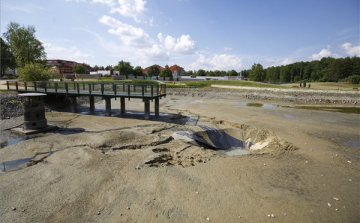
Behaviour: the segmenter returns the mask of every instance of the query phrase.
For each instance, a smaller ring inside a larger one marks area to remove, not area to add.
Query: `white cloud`
[[[92,0],[93,3],[100,3],[106,5],[110,7],[114,7],[116,5],[115,0]]]
[[[342,44],[341,47],[345,52],[347,54],[351,56],[360,56],[360,46],[356,46],[355,44],[354,46],[350,43],[349,42]]]
[[[138,50],[136,53],[136,57],[142,61],[144,63],[157,63],[157,61],[168,61],[170,57],[170,53],[165,51],[161,45],[154,45],[150,48],[147,48]]]
[[[289,58],[266,58],[265,60],[266,62],[270,62],[270,65],[268,66],[278,66],[285,65],[293,63],[293,61]]]
[[[159,33],[158,36],[159,41],[163,44],[166,49],[170,50],[184,54],[191,54],[195,52],[196,46],[195,41],[192,40],[190,36],[191,35],[183,35],[179,38],[177,38],[177,39],[169,35],[168,34],[165,38],[164,35],[161,33]]]
[[[203,54],[199,54],[197,60],[191,64],[190,63],[189,69],[196,70],[200,69],[211,70],[230,70],[234,69],[239,71],[244,68],[241,58],[234,55],[224,54],[220,54],[215,55],[211,58],[205,58],[207,57]]]
[[[91,58],[95,58],[93,55],[86,53],[81,52],[76,46],[73,46],[69,48],[56,45],[49,42],[44,41],[40,41],[42,42],[46,52],[49,59],[57,59],[74,60],[77,62],[86,62],[86,60]]]
[[[322,49],[319,53],[315,54],[312,54],[311,59],[314,60],[319,60],[323,58],[324,57],[330,57],[332,54],[330,50],[331,49]]]
[[[122,22],[115,19],[111,17],[105,15],[99,19],[99,23],[100,22],[112,28],[107,31],[111,34],[113,34],[119,36],[122,41],[125,45],[137,47],[149,47],[153,45],[154,43],[153,39],[151,39],[147,33],[141,28],[122,23]]]
[[[140,0],[118,0],[118,5],[114,6],[111,7],[110,13],[116,13],[116,12],[122,15],[122,16],[129,17],[133,18],[136,22],[141,22],[141,20],[140,18],[146,9],[145,7],[146,1]]]
[[[222,47],[223,51],[231,51],[233,49],[230,47],[223,47],[223,49]]]

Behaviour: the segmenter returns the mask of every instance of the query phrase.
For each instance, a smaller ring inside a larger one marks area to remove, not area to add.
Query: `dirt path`
[[[258,107],[246,106],[251,100],[233,95],[187,97],[172,95],[161,101],[162,117],[148,121],[142,119],[142,115],[133,114],[123,118],[52,112],[47,113],[48,122],[61,126],[59,131],[42,135],[0,149],[0,163],[35,156],[36,165],[26,166],[22,169],[0,174],[0,213],[3,222],[213,222],[359,222],[360,178],[359,115],[325,111],[304,110],[274,106],[278,104],[293,106],[292,102],[276,101],[254,101],[267,106]],[[259,151],[251,151],[252,155],[230,156],[220,151],[215,151],[196,144],[188,138],[179,136],[181,132],[199,132],[200,125],[224,130],[229,135],[244,139],[252,138],[253,144],[269,141],[269,146]],[[126,105],[129,111],[141,111],[143,107],[142,101],[133,100]],[[113,100],[112,105],[115,111],[120,107],[119,100]],[[105,106],[97,103],[98,110]]]

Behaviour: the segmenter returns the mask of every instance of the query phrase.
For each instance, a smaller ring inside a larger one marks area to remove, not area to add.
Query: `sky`
[[[30,25],[36,27],[36,37],[43,43],[48,59],[61,59],[101,66],[115,65],[122,60],[130,62],[132,66],[140,66],[144,68],[154,64],[163,66],[177,64],[188,70],[237,70],[250,69],[254,63],[259,63],[266,67],[290,64],[296,62],[317,60],[329,56],[337,58],[360,56],[359,0],[146,0],[1,0],[1,33],[6,32],[7,25],[12,21],[25,26]]]

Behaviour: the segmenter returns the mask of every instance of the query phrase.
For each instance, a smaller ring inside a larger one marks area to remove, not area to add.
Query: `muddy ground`
[[[53,111],[46,114],[49,123],[59,126],[59,130],[49,133],[36,135],[23,140],[3,129],[22,123],[22,118],[1,120],[2,141],[14,138],[14,144],[4,145],[0,150],[0,162],[3,166],[0,176],[0,210],[1,222],[213,222],[360,222],[360,181],[359,114],[337,112],[333,109],[313,110],[294,108],[307,102],[244,97],[232,94],[205,94],[179,93],[179,89],[160,101],[161,117],[143,120],[143,103],[139,100],[126,101],[128,115],[120,116],[120,100],[112,100],[113,117],[104,117],[104,104],[96,103],[96,113],[89,113],[87,106],[80,106],[77,114]],[[243,143],[244,149],[228,151],[214,149],[224,137],[228,139],[222,145],[228,142]],[[201,137],[205,142],[200,144],[192,139]],[[14,167],[11,161],[18,161]]]

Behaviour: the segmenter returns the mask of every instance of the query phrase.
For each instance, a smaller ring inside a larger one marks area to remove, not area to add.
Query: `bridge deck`
[[[28,82],[18,81],[7,81],[7,89],[20,92],[25,92],[55,94],[59,94],[71,96],[91,96],[114,97],[134,98],[151,99],[165,97],[166,95],[166,85],[162,84],[161,85],[151,84],[110,83],[88,82],[81,82],[77,81],[73,82],[45,81]]]

